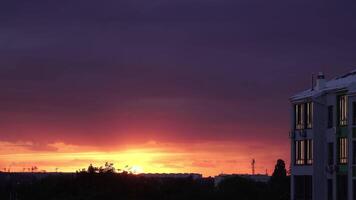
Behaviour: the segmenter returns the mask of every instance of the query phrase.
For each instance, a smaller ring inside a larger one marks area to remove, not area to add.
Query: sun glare
[[[140,174],[144,172],[142,167],[135,165],[131,167],[130,172],[133,174]]]

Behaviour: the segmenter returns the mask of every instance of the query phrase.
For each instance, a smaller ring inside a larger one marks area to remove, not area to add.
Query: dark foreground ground
[[[140,177],[128,174],[114,174],[110,173],[96,174],[83,173],[73,174],[48,174],[42,177],[40,175],[22,174],[12,175],[0,173],[0,200],[88,200],[112,200],[116,199],[129,200],[182,200],[197,199],[216,200],[225,199],[248,200],[285,200],[289,199],[289,178],[271,179],[270,183],[258,183],[239,177],[230,178],[222,182],[218,186],[214,186],[214,179],[210,178],[195,180],[191,178],[178,179],[166,178],[148,178]]]

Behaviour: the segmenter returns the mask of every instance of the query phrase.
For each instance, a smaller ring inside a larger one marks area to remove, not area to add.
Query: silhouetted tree
[[[285,163],[282,159],[278,159],[277,161],[277,165],[276,163],[274,171],[271,177],[275,179],[276,178],[283,178],[287,176],[287,172],[285,167]]]
[[[32,174],[33,173],[37,171],[38,169],[38,167],[36,166],[32,166],[31,169]]]
[[[106,162],[104,166],[96,167],[91,164],[89,166],[87,170],[85,170],[87,171],[83,170],[80,171],[79,169],[79,172],[91,174],[98,173],[115,173],[116,171],[115,167],[114,169],[114,164],[112,163]]]
[[[270,182],[270,184],[272,191],[274,194],[276,200],[286,200],[290,198],[289,193],[290,195],[290,179],[287,175],[287,171],[286,168],[285,163],[282,159],[278,159],[273,173]]]
[[[115,170],[114,165],[115,164],[111,163],[106,162],[104,166],[105,167],[100,167],[99,169],[99,173],[115,173]]]
[[[90,164],[87,170],[87,173],[92,174],[93,174],[97,172],[97,168],[95,167],[91,164]]]

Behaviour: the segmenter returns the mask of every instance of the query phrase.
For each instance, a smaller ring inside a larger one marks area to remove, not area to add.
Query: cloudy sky
[[[276,159],[281,158],[289,162],[289,96],[310,86],[311,74],[323,71],[327,78],[353,70],[356,66],[356,5],[355,1],[303,0],[296,1],[276,0],[151,0],[114,0],[96,1],[92,0],[16,1],[4,0],[0,8],[0,169],[22,170],[35,165],[44,170],[52,171],[56,168],[66,171],[72,171],[86,166],[90,163],[101,164],[106,161],[114,162],[119,169],[126,165],[141,167],[144,172],[198,172],[208,176],[220,173],[250,173],[250,160],[255,157],[258,173],[272,172]]]

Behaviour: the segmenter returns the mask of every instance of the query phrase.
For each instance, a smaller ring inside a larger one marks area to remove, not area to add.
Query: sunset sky
[[[22,171],[32,166],[49,171],[74,171],[90,164],[103,165],[107,160],[122,170],[126,165],[134,166],[144,172],[197,172],[208,176],[223,173],[251,173],[250,161],[256,158],[256,173],[271,173],[278,158],[285,159],[289,165],[289,138],[290,117],[289,96],[310,86],[311,74],[323,71],[327,78],[356,69],[356,1],[302,0],[295,1],[277,0],[119,0],[95,1],[91,0],[19,1],[4,0],[0,5],[0,169],[9,168],[13,171]]]

